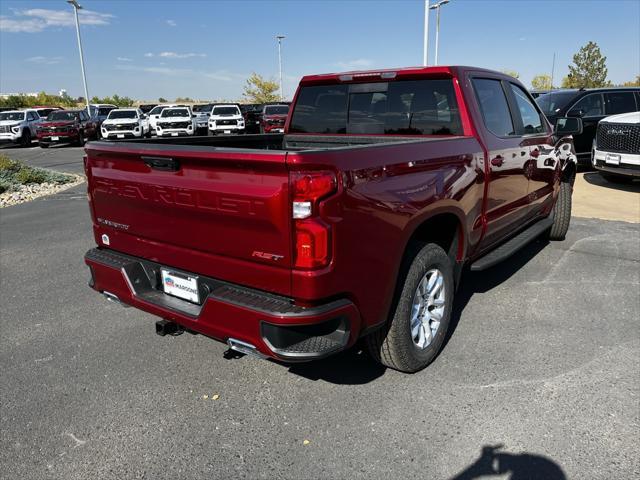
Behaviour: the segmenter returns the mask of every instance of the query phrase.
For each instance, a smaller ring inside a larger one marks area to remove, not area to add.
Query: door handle
[[[165,171],[175,171],[179,170],[180,166],[179,162],[171,158],[157,157],[149,157],[143,156],[142,159],[146,165],[153,169]]]
[[[498,167],[502,166],[504,162],[504,158],[501,156],[499,155],[492,159],[491,160],[491,165],[494,166]]]

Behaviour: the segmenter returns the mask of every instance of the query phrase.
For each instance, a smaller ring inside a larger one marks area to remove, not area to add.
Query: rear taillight
[[[292,172],[290,177],[293,202],[293,209],[295,248],[295,267],[307,269],[319,268],[327,265],[330,261],[331,227],[323,221],[320,215],[319,208],[320,201],[335,192],[337,188],[337,180],[335,174],[329,171],[316,171],[314,172]]]

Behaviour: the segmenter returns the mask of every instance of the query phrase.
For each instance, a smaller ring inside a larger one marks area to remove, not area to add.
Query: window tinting
[[[575,92],[551,92],[540,96],[536,98],[536,102],[543,112],[548,116],[553,116],[557,115],[558,111],[563,108],[576,96]]]
[[[501,137],[515,134],[514,128],[505,94],[502,88],[501,80],[483,79],[478,78],[473,80],[474,87],[480,106],[485,125],[494,134]]]
[[[604,116],[604,110],[602,100],[602,96],[599,92],[594,94],[590,94],[585,96],[581,99],[573,106],[569,112],[569,114],[576,114],[579,110],[583,110],[583,117]]]
[[[609,115],[623,113],[632,112],[637,110],[634,97],[633,92],[610,92],[605,94],[605,105],[606,114]]]
[[[364,84],[309,86],[301,89],[293,114],[290,131],[300,133],[326,133],[418,135],[457,135],[462,133],[461,123],[452,80],[417,80],[413,81],[379,82]]]
[[[524,91],[517,85],[510,83],[510,86],[515,98],[524,129],[524,134],[532,134],[545,132],[545,128],[543,126],[540,115]]]
[[[137,118],[137,111],[133,110],[114,110],[109,113],[108,119],[133,119]]]

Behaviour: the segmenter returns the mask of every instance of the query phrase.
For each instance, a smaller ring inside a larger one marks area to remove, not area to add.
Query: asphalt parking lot
[[[73,479],[174,478],[396,478],[447,479],[500,478],[587,479],[636,478],[640,475],[638,443],[640,436],[640,323],[640,224],[603,219],[596,206],[580,204],[573,210],[588,218],[575,217],[565,242],[535,242],[510,261],[485,272],[467,274],[457,297],[453,332],[443,352],[428,369],[410,376],[376,366],[357,348],[325,361],[291,367],[247,357],[225,360],[226,346],[200,336],[159,337],[153,333],[155,317],[109,303],[89,289],[82,255],[94,245],[83,185],[56,195],[0,210],[0,276],[2,391],[0,462],[3,478]],[[31,165],[81,174],[81,148],[36,149],[9,149],[6,153]],[[576,199],[593,187],[600,196],[622,195],[633,220],[634,201],[640,206],[638,188],[603,186],[586,173],[576,185]]]

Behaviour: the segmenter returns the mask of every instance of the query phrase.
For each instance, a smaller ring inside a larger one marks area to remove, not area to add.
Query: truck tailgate
[[[247,285],[247,272],[254,278],[252,286],[286,295],[290,289],[291,245],[291,211],[289,195],[289,183],[285,152],[250,150],[230,150],[175,145],[165,146],[128,143],[112,144],[97,142],[88,145],[85,163],[96,241],[101,245],[130,254],[144,257],[195,273],[231,281],[240,280]]]

